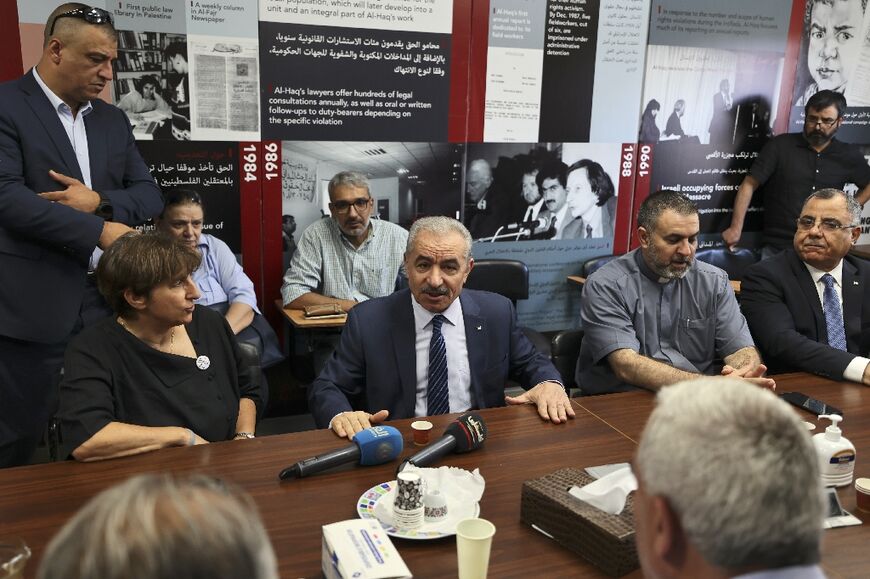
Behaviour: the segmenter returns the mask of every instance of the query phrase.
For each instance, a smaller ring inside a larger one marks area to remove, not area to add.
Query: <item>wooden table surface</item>
[[[295,327],[304,329],[321,328],[340,328],[344,326],[347,318],[346,314],[338,318],[306,318],[303,310],[284,308],[282,300],[276,298],[275,303],[276,307],[280,310],[286,320],[290,322]]]
[[[833,381],[803,373],[775,375],[778,394],[793,391],[805,394],[842,410],[844,414],[842,425],[843,435],[857,447],[855,478],[870,477],[870,457],[867,453],[870,449],[870,389],[859,384]],[[857,511],[854,486],[838,489],[838,494],[843,507],[866,524],[861,526],[826,530],[824,534],[822,564],[829,579],[837,578],[870,577],[870,526],[870,514]],[[650,412],[654,405],[654,397],[651,393],[638,392],[625,394],[573,398],[576,406],[592,414],[632,440],[638,441]],[[812,434],[822,432],[831,423],[826,420],[818,421],[816,416],[806,411],[795,409],[804,420],[818,425]]]
[[[145,472],[203,473],[224,478],[246,489],[258,505],[278,557],[282,578],[320,577],[321,525],[356,517],[355,502],[370,486],[393,479],[398,462],[372,467],[346,467],[306,479],[278,482],[277,473],[295,461],[346,445],[328,431],[321,430],[191,447],[167,449],[144,455],[90,464],[68,462],[0,470],[0,535],[23,537],[35,554],[24,576],[33,578],[46,544],[59,528],[93,495],[133,474]],[[632,393],[573,399],[578,417],[561,426],[541,422],[532,406],[481,410],[490,434],[483,448],[469,454],[448,456],[442,463],[469,469],[479,468],[487,483],[479,514],[496,525],[490,564],[490,577],[604,577],[596,568],[519,521],[521,483],[567,466],[584,467],[630,460],[635,443],[655,400],[650,393]],[[870,391],[853,384],[839,384],[804,375],[780,378],[780,391],[798,390],[845,410],[844,432],[858,447],[857,475],[870,477],[870,464],[863,462],[863,449],[870,449]],[[863,526],[827,531],[823,563],[830,577],[856,577],[868,575],[870,532]],[[446,538],[432,541],[393,540],[415,577],[456,577],[455,539]],[[405,436],[404,457],[415,453],[408,420],[391,421]],[[455,415],[434,417],[433,440]],[[844,506],[851,511],[855,505],[854,490],[840,491]],[[639,570],[627,577],[641,577]]]

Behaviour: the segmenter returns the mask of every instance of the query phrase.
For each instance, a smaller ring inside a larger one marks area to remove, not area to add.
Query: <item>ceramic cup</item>
[[[420,446],[428,445],[430,438],[430,434],[433,427],[432,423],[428,421],[414,421],[411,425],[413,432],[413,440],[415,445]]]
[[[447,516],[447,504],[446,497],[437,490],[434,490],[425,494],[424,501],[424,518],[426,522],[439,522],[445,520]]]
[[[856,504],[858,509],[866,513],[870,513],[870,478],[859,478],[855,480],[856,498]]]

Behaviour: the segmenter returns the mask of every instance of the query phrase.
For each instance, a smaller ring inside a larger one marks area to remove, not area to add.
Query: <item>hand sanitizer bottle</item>
[[[833,423],[822,433],[814,435],[812,440],[818,457],[821,478],[824,485],[840,487],[850,485],[853,478],[856,453],[854,445],[842,435],[838,423],[844,420],[842,416],[835,414],[829,415],[819,415],[817,419],[828,419]]]

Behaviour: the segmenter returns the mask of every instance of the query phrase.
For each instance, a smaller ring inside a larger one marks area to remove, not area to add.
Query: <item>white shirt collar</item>
[[[841,259],[835,267],[830,271],[824,271],[816,268],[804,262],[804,264],[813,279],[814,283],[818,284],[823,276],[829,273],[834,279],[837,286],[842,287],[842,276],[843,260]]]
[[[429,325],[434,317],[439,314],[431,312],[427,310],[417,302],[416,298],[411,293],[412,306],[415,319],[415,328],[418,333]],[[457,297],[444,312],[440,312],[453,326],[457,326],[462,316],[462,309],[460,299]]]
[[[61,113],[67,113],[72,114],[70,107],[48,87],[38,73],[36,65],[32,69],[35,80],[51,103],[56,112]],[[78,112],[82,116],[87,114],[93,109],[91,102],[88,101],[80,106]]]

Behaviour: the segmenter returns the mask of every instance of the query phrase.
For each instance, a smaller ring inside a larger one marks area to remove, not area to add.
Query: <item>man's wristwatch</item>
[[[113,207],[110,200],[106,197],[100,194],[100,200],[98,205],[94,212],[95,215],[107,221],[112,221],[113,217]]]
[[[237,432],[234,437],[234,439],[238,439],[242,438],[247,439],[251,439],[255,438],[255,437],[254,433],[248,432]]]

